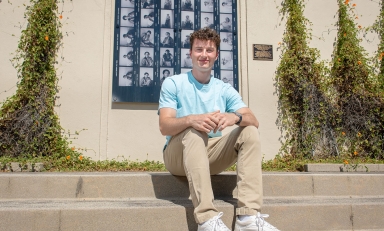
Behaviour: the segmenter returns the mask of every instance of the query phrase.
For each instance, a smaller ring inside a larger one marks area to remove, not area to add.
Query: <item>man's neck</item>
[[[211,73],[210,71],[204,72],[199,71],[195,69],[193,69],[192,72],[193,77],[200,83],[203,84],[208,84],[210,81],[210,73]]]

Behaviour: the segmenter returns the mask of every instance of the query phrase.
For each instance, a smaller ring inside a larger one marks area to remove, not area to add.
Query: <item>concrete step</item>
[[[0,198],[15,199],[51,199],[100,198],[106,199],[123,198],[171,198],[189,198],[188,184],[185,177],[177,177],[167,173],[120,173],[4,173],[0,174]],[[338,173],[334,174],[320,173],[263,173],[264,196],[271,197],[342,196],[379,196],[384,194],[384,173]],[[224,173],[212,177],[212,186],[216,198],[231,198],[236,187],[236,173]]]
[[[16,200],[0,201],[0,230],[59,230],[78,231],[90,230],[95,231],[100,230],[160,230],[179,230],[197,230],[197,226],[193,218],[193,207],[190,200],[171,200],[151,199],[125,200],[96,200],[76,199],[74,200]],[[266,220],[283,231],[291,231],[306,230],[310,231],[319,230],[383,230],[384,197],[376,198],[309,198],[295,199],[289,198],[265,199],[263,212],[272,216]],[[219,210],[224,212],[223,221],[229,227],[233,226],[235,199],[215,200],[214,204]]]
[[[188,185],[185,177],[176,177],[166,173],[119,173],[0,173],[0,230],[58,230],[62,231],[91,230],[197,230],[197,226],[193,218],[193,207],[189,197]],[[271,216],[266,220],[281,230],[289,231],[308,230],[334,230],[343,231],[384,230],[384,173],[340,173],[334,174],[320,173],[263,173],[264,201],[262,212]],[[230,227],[234,225],[234,214],[236,202],[232,195],[236,185],[236,176],[233,172],[212,176],[212,183],[216,200],[215,204],[219,210],[224,212],[223,221]]]

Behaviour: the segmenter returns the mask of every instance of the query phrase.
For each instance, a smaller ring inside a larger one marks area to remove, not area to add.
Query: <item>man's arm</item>
[[[159,111],[159,128],[162,134],[163,135],[167,135],[172,136],[177,134],[183,131],[189,127],[193,127],[197,130],[204,132],[209,132],[217,127],[218,120],[215,115],[220,113],[218,111],[214,112],[205,114],[190,115],[180,118],[176,118],[176,110],[172,108],[161,108]]]

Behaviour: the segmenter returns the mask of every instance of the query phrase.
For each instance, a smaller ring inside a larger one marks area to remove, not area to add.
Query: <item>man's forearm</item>
[[[176,118],[164,118],[160,124],[160,130],[162,134],[162,135],[166,135],[171,136],[175,135],[183,131],[187,128],[190,127],[188,116],[184,116],[186,117]]]
[[[259,127],[259,123],[255,116],[251,113],[246,113],[242,114],[242,120],[239,126],[255,126],[257,128]]]

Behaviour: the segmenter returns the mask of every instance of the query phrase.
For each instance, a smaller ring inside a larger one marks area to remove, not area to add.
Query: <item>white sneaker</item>
[[[223,214],[223,212],[221,212],[216,216],[205,222],[201,225],[199,223],[198,227],[198,231],[231,231],[222,221],[220,218]]]
[[[278,229],[267,222],[263,219],[269,217],[269,215],[267,214],[261,214],[258,212],[256,216],[250,216],[250,218],[246,220],[242,221],[240,221],[237,217],[235,227],[235,231],[279,231]]]

